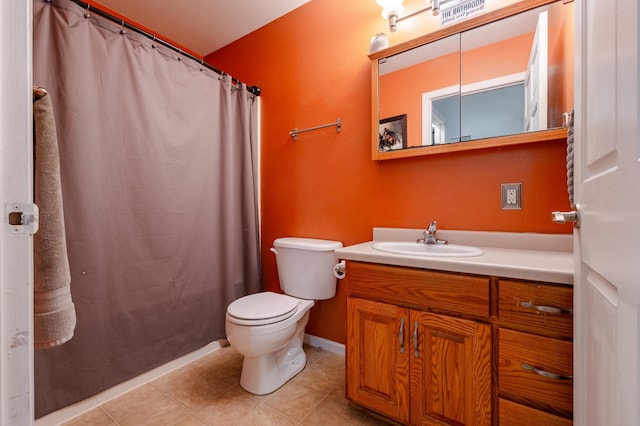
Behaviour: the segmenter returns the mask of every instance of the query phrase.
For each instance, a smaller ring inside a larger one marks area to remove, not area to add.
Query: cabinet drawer
[[[573,346],[571,342],[554,339],[506,329],[500,329],[498,344],[498,386],[500,395],[507,396],[511,399],[525,403],[534,407],[568,416],[572,414],[573,394],[573,382],[571,378],[573,374]]]
[[[569,426],[573,424],[572,420],[557,416],[538,410],[507,400],[499,398],[499,422],[500,426],[538,426],[542,425],[547,426]]]
[[[508,325],[512,327],[552,337],[573,338],[573,287],[505,280],[499,280],[499,288],[498,313],[501,324]]]
[[[447,314],[459,314],[482,318],[489,318],[489,278],[453,273],[446,273],[414,268],[356,262],[348,262],[346,273],[346,280],[348,284],[348,296],[354,296],[367,298],[425,310],[432,310]]]

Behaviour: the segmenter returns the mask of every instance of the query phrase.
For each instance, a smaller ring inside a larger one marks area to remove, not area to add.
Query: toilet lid
[[[261,292],[241,297],[230,304],[227,309],[227,313],[231,316],[232,321],[238,324],[245,325],[263,325],[278,322],[290,317],[297,311],[298,299],[287,295],[270,292]]]

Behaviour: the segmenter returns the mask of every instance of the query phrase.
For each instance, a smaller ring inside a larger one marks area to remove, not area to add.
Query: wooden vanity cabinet
[[[489,278],[349,261],[347,268],[347,399],[405,424],[445,424],[490,425],[492,421],[492,395],[491,326],[480,321],[489,319]]]
[[[573,286],[487,277],[350,261],[346,269],[347,298],[346,393],[349,400],[404,424],[421,425],[528,425],[563,426],[572,425],[573,383]]]

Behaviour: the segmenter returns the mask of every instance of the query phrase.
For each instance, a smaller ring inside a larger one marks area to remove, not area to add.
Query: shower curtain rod
[[[205,62],[203,58],[200,59],[178,47],[177,47],[153,34],[151,34],[105,11],[80,0],[70,0],[74,3],[87,10],[86,13],[94,12],[103,17],[115,23],[120,24],[124,28],[130,29],[154,41],[159,43],[168,48],[192,60],[222,76],[226,74],[224,71],[220,70]],[[247,91],[256,96],[260,96],[261,92],[261,88],[258,86],[247,86]],[[242,84],[241,81],[231,77],[234,84]],[[52,0],[44,0],[50,3]]]

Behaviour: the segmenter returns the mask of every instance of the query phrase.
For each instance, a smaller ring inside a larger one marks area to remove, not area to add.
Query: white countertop
[[[391,228],[374,228],[372,241],[345,247],[335,251],[339,259],[465,273],[566,284],[573,284],[573,269],[572,236],[560,234],[504,233],[467,231],[438,231],[437,238],[448,240],[452,244],[470,245],[481,248],[485,254],[480,256],[470,257],[431,257],[390,253],[372,249],[375,241],[414,241],[422,236],[422,230]]]

